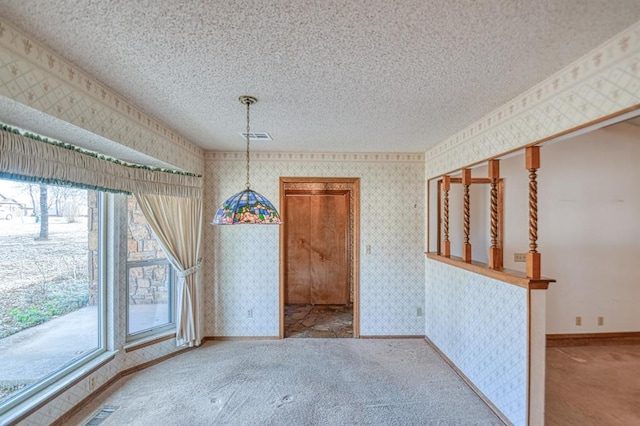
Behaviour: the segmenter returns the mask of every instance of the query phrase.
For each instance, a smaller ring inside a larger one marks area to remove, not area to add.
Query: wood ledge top
[[[442,256],[435,253],[425,253],[428,259],[437,261],[472,272],[510,284],[529,289],[542,290],[547,290],[550,282],[556,282],[555,279],[544,277],[537,279],[528,278],[525,273],[508,269],[495,270],[490,268],[485,263],[474,261],[470,263],[465,262],[460,258],[455,256],[447,257]]]

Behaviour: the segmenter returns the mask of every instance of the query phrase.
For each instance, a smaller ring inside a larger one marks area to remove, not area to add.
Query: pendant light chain
[[[249,149],[250,139],[250,106],[251,102],[247,101],[246,104],[246,118],[247,122],[246,129],[246,158],[247,162],[246,167],[246,188],[250,190],[250,153]]]
[[[268,199],[262,195],[250,189],[250,106],[258,101],[256,97],[244,95],[239,97],[240,103],[246,106],[246,189],[231,196],[219,207],[211,223],[215,225],[263,224],[282,224],[278,211]]]

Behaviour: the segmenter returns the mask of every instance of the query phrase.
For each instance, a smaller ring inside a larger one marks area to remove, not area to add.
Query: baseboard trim
[[[608,332],[604,333],[589,333],[567,334],[546,334],[546,343],[547,347],[591,346],[623,345],[636,344],[640,344],[640,332]]]
[[[203,338],[203,341],[238,341],[249,340],[253,341],[258,340],[280,340],[280,336],[208,336]]]
[[[164,355],[160,357],[135,366],[129,368],[120,372],[122,378],[123,377],[137,372],[160,363],[164,361],[192,350],[198,348],[196,345],[192,347],[187,347]]]
[[[513,426],[513,423],[494,405],[490,399],[486,397],[468,377],[441,351],[428,337],[424,336],[424,340],[456,373],[483,401],[499,418],[505,425]]]
[[[360,335],[359,338],[362,339],[423,339],[426,337],[423,335]]]
[[[110,379],[88,395],[52,423],[51,426],[62,426],[68,424],[69,420],[100,395],[119,380],[126,376],[160,363],[168,359],[196,348],[198,347],[188,347],[170,353],[155,359],[121,371],[117,373]]]

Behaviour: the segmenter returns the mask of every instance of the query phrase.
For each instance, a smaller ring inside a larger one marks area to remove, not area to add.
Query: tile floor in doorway
[[[285,338],[349,338],[353,337],[353,305],[285,305]]]

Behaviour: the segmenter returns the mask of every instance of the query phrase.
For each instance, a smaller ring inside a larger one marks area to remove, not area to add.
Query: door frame
[[[360,260],[360,178],[320,177],[280,177],[280,215],[283,223],[280,228],[279,235],[279,338],[283,340],[285,332],[284,328],[285,304],[285,280],[286,236],[285,232],[287,220],[287,215],[285,197],[288,189],[292,190],[324,190],[343,189],[349,192],[351,200],[349,208],[349,227],[348,231],[351,242],[350,274],[352,278],[353,300],[353,338],[360,338],[359,268]]]

